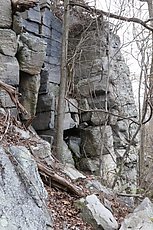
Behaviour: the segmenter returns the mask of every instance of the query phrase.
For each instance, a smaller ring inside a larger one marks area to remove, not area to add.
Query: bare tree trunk
[[[140,145],[139,162],[139,186],[140,184],[140,187],[143,182],[143,178],[145,170],[144,165],[145,160],[146,136],[146,129],[145,125],[142,124],[140,134]],[[149,92],[150,102],[152,106],[153,104],[153,32],[151,32],[152,34],[152,49],[151,66],[149,80]],[[144,0],[147,2],[148,6],[149,18],[153,18],[153,0]],[[153,27],[153,22],[151,19],[150,24],[150,26]],[[149,122],[150,126],[151,125],[153,118],[153,116]],[[144,104],[145,103],[146,97],[146,95],[145,95],[144,94]],[[143,111],[146,106],[145,104],[143,106],[143,109]],[[148,145],[152,144],[150,142],[146,144],[150,144]],[[152,134],[152,130],[150,134],[151,136]],[[150,127],[148,131],[150,132]],[[142,110],[142,115],[143,113],[144,111],[143,112]],[[147,87],[146,85],[145,87]],[[145,93],[146,94],[146,91]]]
[[[66,90],[67,72],[67,58],[68,40],[69,22],[69,0],[64,0],[64,11],[63,28],[62,47],[62,53],[61,72],[61,77],[59,93],[58,105],[57,112],[57,124],[56,143],[56,157],[61,161],[62,161],[63,147],[63,126],[64,122],[65,104],[65,94]]]

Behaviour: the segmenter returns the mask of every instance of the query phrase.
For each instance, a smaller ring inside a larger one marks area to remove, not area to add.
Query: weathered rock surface
[[[78,125],[77,122],[74,121],[71,116],[71,113],[65,113],[64,122],[64,130],[67,130],[72,128]]]
[[[2,54],[0,54],[0,79],[6,83],[14,86],[18,86],[19,84],[19,65],[16,58],[15,57],[7,56],[6,56]]]
[[[6,91],[1,89],[0,92],[0,101],[1,105],[5,108],[11,108],[15,107],[15,106],[11,99],[9,95]]]
[[[80,111],[80,126],[85,126],[86,127],[81,129],[81,150],[82,158],[80,161],[85,167],[87,169],[92,172],[97,172],[98,157],[102,151],[102,158],[103,170],[105,179],[112,176],[119,165],[122,157],[118,157],[118,153],[120,150],[125,152],[128,144],[137,127],[133,124],[131,125],[129,120],[124,118],[130,117],[137,118],[137,113],[133,95],[131,82],[129,76],[130,74],[129,69],[123,58],[120,48],[120,39],[117,35],[112,33],[107,22],[103,21],[103,19],[97,21],[100,29],[99,33],[97,35],[97,22],[93,22],[93,24],[88,27],[87,23],[74,16],[75,18],[71,24],[71,32],[69,38],[69,53],[70,57],[74,55],[76,47],[79,43],[79,50],[82,56],[76,55],[74,66],[74,75],[75,87],[79,101],[79,107],[89,111]],[[125,162],[123,173],[126,180],[121,180],[120,187],[134,190],[136,174],[136,164],[131,160],[132,167],[129,163]],[[136,142],[131,146],[130,153],[135,148],[135,155],[137,155]],[[86,34],[79,32],[83,25],[86,30]],[[102,112],[103,110],[108,111],[108,113]],[[87,162],[85,162],[85,153],[86,156]],[[130,172],[132,168],[133,173]],[[84,38],[82,43],[82,37]],[[108,43],[108,37],[110,38]],[[108,177],[108,172],[110,173]]]
[[[152,222],[153,214],[153,205],[149,199],[147,198],[145,198],[139,206],[135,209],[133,213],[129,214],[124,220],[121,226],[120,230],[130,230],[128,229],[135,230],[152,230],[153,228],[153,220]]]
[[[20,47],[18,53],[18,58],[20,66],[20,70],[22,71],[30,74],[33,75],[39,74],[41,71],[42,66],[44,62],[46,53],[46,44],[44,40],[40,38],[33,35],[31,35],[27,33],[23,33],[20,37],[20,40],[22,44],[20,44]]]
[[[64,141],[63,143],[63,151],[62,158],[63,156],[62,163],[66,164],[64,163],[66,163],[74,165],[74,161],[72,155],[72,154],[67,145]]]
[[[1,0],[0,3],[0,13],[1,17],[0,24],[0,28],[10,28],[12,23],[12,13],[11,4],[11,0]]]
[[[81,142],[81,138],[73,136],[71,136],[68,140],[68,146],[69,148],[75,156],[76,157],[80,158],[81,157],[80,146]]]
[[[37,158],[38,158],[46,162],[47,162],[48,165],[53,162],[54,162],[54,160],[51,154],[51,145],[46,141],[42,139],[37,137],[37,145],[31,145],[32,154]]]
[[[19,89],[22,94],[21,101],[23,106],[25,107],[29,114],[25,116],[24,115],[24,119],[27,119],[31,117],[35,116],[36,112],[37,102],[38,98],[38,94],[40,85],[40,74],[34,75],[32,76],[28,74],[22,72],[21,74],[20,72],[20,84]]]
[[[49,214],[45,205],[45,201],[47,197],[47,194],[42,183],[37,170],[36,164],[28,151],[25,147],[13,147],[13,145],[10,149],[10,154],[7,154],[1,146],[0,151],[1,172],[0,181],[0,211],[1,215],[0,220],[0,230],[15,230],[19,229],[30,230],[44,230],[51,229],[52,222]],[[18,163],[14,165],[10,157],[11,154],[17,163]]]
[[[4,54],[5,55],[11,56],[15,56],[15,55],[17,51],[17,40],[15,32],[9,29],[0,29],[0,53]]]
[[[81,130],[81,142],[82,148],[87,156],[96,157],[96,156],[100,156],[102,147],[104,144],[104,148],[103,153],[105,154],[109,154],[109,152],[113,153],[114,149],[113,148],[113,139],[112,130],[110,126],[92,127],[91,126],[87,128]]]
[[[83,198],[78,202],[78,206],[80,207],[82,212],[81,214],[84,219],[89,223],[91,223],[94,228],[94,229],[101,230],[113,230],[118,229],[118,224],[117,222],[110,211],[106,208],[104,206],[97,197],[97,196],[93,194],[86,197],[85,199]]]
[[[66,164],[64,167],[64,171],[67,176],[69,176],[72,180],[76,180],[80,178],[84,179],[87,177],[85,176],[81,173],[74,167],[70,164]]]
[[[47,111],[49,112],[45,112],[37,113],[35,118],[33,122],[33,126],[35,129],[36,130],[44,130],[44,131],[49,129],[53,129],[56,127],[54,126],[55,120],[55,115],[54,111]]]

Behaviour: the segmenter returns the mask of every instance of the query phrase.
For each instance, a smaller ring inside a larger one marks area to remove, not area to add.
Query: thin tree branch
[[[65,98],[71,105],[77,109],[82,112],[102,112],[110,115],[115,116],[119,118],[129,120],[134,123],[138,125],[140,125],[140,123],[132,119],[132,118],[136,118],[134,117],[126,117],[112,113],[112,112],[104,110],[105,109],[90,109],[86,110],[79,107],[74,104],[67,98]]]
[[[17,92],[15,87],[12,86],[7,84],[0,80],[0,88],[4,89],[9,95],[11,99],[16,106],[18,108],[19,108],[20,111],[25,114],[29,114],[28,113],[25,108],[21,105],[18,99],[18,96],[21,94]]]
[[[88,12],[96,14],[99,16],[103,16],[104,15],[111,18],[117,19],[123,21],[129,22],[133,22],[141,25],[147,29],[153,32],[153,27],[152,27],[148,25],[147,24],[148,21],[144,21],[138,18],[133,17],[129,18],[124,16],[114,14],[114,13],[107,12],[103,10],[96,9],[90,6],[80,3],[78,3],[74,1],[70,1],[69,5],[73,7],[76,6],[81,7],[88,11]]]

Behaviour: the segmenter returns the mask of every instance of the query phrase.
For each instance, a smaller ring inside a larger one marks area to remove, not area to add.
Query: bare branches
[[[17,108],[19,108],[20,111],[25,114],[29,114],[28,113],[25,108],[21,105],[18,99],[18,95],[20,95],[16,90],[16,88],[12,86],[7,84],[0,80],[0,88],[4,89],[9,95],[14,104],[15,104]]]
[[[148,25],[147,23],[151,20],[148,19],[147,21],[140,20],[142,19],[136,18],[135,17],[129,18],[124,16],[118,15],[108,12],[102,10],[96,9],[90,6],[84,4],[78,3],[74,1],[70,1],[70,5],[73,7],[74,6],[78,6],[83,8],[89,12],[92,13],[99,15],[97,16],[102,16],[104,15],[108,17],[116,19],[127,22],[133,22],[141,25],[147,29],[153,32],[153,27]]]
[[[139,122],[135,121],[136,120],[132,119],[136,117],[126,117],[113,113],[109,111],[107,111],[103,109],[92,109],[86,110],[79,107],[78,107],[74,104],[67,98],[65,98],[72,106],[76,108],[81,112],[102,112],[110,115],[115,116],[122,119],[130,120],[131,122],[136,124],[139,125]]]
[[[0,138],[0,142],[1,142],[5,135],[8,131],[10,124],[10,110],[8,110],[8,114],[6,116],[5,122],[4,123],[4,127],[6,124],[6,126],[5,130],[3,134]]]

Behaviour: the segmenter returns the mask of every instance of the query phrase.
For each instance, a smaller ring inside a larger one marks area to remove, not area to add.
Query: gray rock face
[[[11,85],[16,86],[19,84],[19,65],[16,58],[15,57],[7,56],[6,56],[2,54],[0,54],[0,79],[6,83]]]
[[[104,146],[103,157],[102,161],[105,174],[105,180],[107,177],[107,172],[112,170],[112,175],[115,171],[115,167],[120,164],[118,153],[120,150],[125,152],[127,146],[137,127],[135,125],[131,125],[129,119],[121,119],[122,116],[124,118],[131,117],[137,118],[137,113],[132,90],[132,87],[129,76],[130,74],[129,69],[125,62],[120,50],[120,40],[118,36],[112,33],[110,29],[109,30],[110,25],[102,19],[98,21],[100,29],[97,36],[97,26],[95,21],[93,25],[88,27],[86,22],[84,25],[87,28],[86,35],[82,34],[80,36],[80,28],[82,28],[82,21],[75,16],[72,25],[72,32],[69,37],[69,53],[70,57],[73,56],[76,46],[79,44],[79,50],[82,56],[76,55],[74,66],[74,78],[77,95],[79,99],[79,105],[81,108],[89,110],[88,112],[81,111],[80,118],[80,122],[82,126],[87,125],[85,129],[81,130],[82,148],[82,152],[87,155],[87,164],[85,164],[85,156],[82,160],[87,167],[91,171],[91,165],[93,165],[93,171],[96,170],[97,163],[93,164],[97,161],[103,144]],[[132,160],[131,162],[132,168],[126,161],[123,172],[125,178],[127,178],[125,185],[123,181],[121,183],[124,188],[128,187],[133,189],[131,182],[135,185],[136,171],[136,165]],[[137,150],[133,143],[128,155],[135,149],[135,155],[137,155]],[[106,131],[107,138],[105,139],[104,126],[109,127]],[[103,113],[97,110],[105,110],[110,111],[107,113]],[[79,43],[79,37],[82,41],[82,35],[85,41]],[[104,169],[108,167],[108,171]],[[133,176],[130,172],[133,171]],[[108,37],[110,38],[108,43]],[[131,176],[127,176],[128,173]]]
[[[110,126],[105,126],[107,127],[90,127],[83,129],[82,128],[81,139],[82,152],[84,148],[85,155],[93,157],[100,156],[102,146],[104,143],[104,154],[109,154],[108,150],[112,153],[114,149],[113,148],[113,141],[112,130]],[[105,131],[104,137],[103,139],[103,134]]]
[[[17,40],[15,32],[9,29],[0,29],[0,53],[1,53],[8,56],[15,56],[15,55],[17,51]]]
[[[70,177],[72,180],[76,180],[80,178],[84,179],[87,177],[85,176],[77,170],[74,168],[76,167],[74,167],[70,164],[66,164],[64,167],[64,171],[66,175]]]
[[[0,28],[10,28],[12,23],[12,15],[11,4],[11,0],[1,0],[0,3],[0,13],[1,17],[0,24]]]
[[[67,130],[72,128],[76,126],[77,126],[77,122],[74,121],[71,116],[71,113],[65,113],[64,122],[64,130]]]
[[[70,100],[69,98],[67,102],[66,100],[66,104],[65,108],[66,106],[65,113],[71,112],[69,113],[78,113],[78,103],[76,99],[74,99],[70,98]]]
[[[62,163],[66,164],[64,163],[67,163],[73,165],[74,165],[74,161],[72,155],[72,154],[67,145],[64,141],[63,144],[63,154],[62,158],[63,156]]]
[[[106,208],[104,206],[99,200],[95,194],[87,196],[84,200],[84,198],[80,199],[80,203],[79,207],[81,208],[82,212],[82,216],[88,223],[92,224],[95,229],[100,230],[113,230],[118,229],[118,224],[117,222],[110,211]]]
[[[10,97],[8,93],[4,90],[0,90],[0,102],[3,107],[7,108],[11,108],[15,106]]]
[[[106,113],[102,112],[94,111],[96,112],[92,112],[90,120],[91,121],[93,125],[97,126],[104,125],[106,122],[107,124],[108,116]]]
[[[10,150],[12,154],[19,164],[15,166],[13,165],[8,156],[2,148],[0,148],[0,159],[1,165],[3,172],[0,177],[0,211],[1,215],[0,220],[0,230],[16,230],[20,229],[29,230],[47,230],[48,227],[52,225],[49,213],[44,205],[47,194],[44,188],[40,178],[37,170],[36,165],[27,149],[23,147],[19,148],[13,146]]]
[[[39,142],[37,139],[37,145],[33,146],[32,144],[31,147],[32,151],[34,156],[41,159],[42,160],[51,159],[49,160],[54,161],[51,155],[51,147],[49,143],[47,141],[43,140],[40,137]]]
[[[68,141],[68,144],[69,148],[76,157],[80,158],[81,156],[80,150],[81,138],[71,136]]]
[[[21,101],[23,106],[25,107],[29,114],[25,116],[24,114],[24,119],[27,119],[34,116],[36,112],[36,109],[38,97],[38,93],[40,85],[40,74],[32,76],[28,74],[22,72],[20,75],[20,84],[19,89],[21,93],[22,91],[22,96]]]
[[[149,199],[147,198],[145,198],[139,206],[135,209],[133,213],[129,214],[124,220],[121,226],[120,230],[130,230],[128,229],[135,230],[152,230],[153,228],[153,223],[152,219],[153,213],[153,205]]]
[[[55,123],[54,125],[55,121],[55,115],[54,111],[47,111],[49,112],[45,112],[37,113],[35,118],[33,122],[33,127],[37,130],[43,130],[54,129],[55,125],[54,127]]]
[[[50,93],[43,95],[40,94],[38,98],[37,109],[37,113],[39,113],[49,111],[55,111],[55,97],[52,91],[51,93]]]
[[[100,168],[100,163],[99,158],[101,157],[102,158],[102,162],[101,162],[103,170],[103,178],[108,185],[108,186],[112,186],[113,180],[115,176],[116,162],[117,164],[116,157],[114,150],[113,139],[113,135],[112,130],[110,126],[105,126],[107,127],[101,126],[102,127],[96,126],[98,127],[90,127],[83,129],[82,128],[81,137],[81,148],[82,152],[86,158],[87,159],[84,158],[80,161],[82,166],[79,167],[86,169],[92,172],[92,171],[98,173]],[[86,159],[87,163],[84,163]]]
[[[90,172],[97,175],[99,174],[99,157],[93,158],[95,159],[91,158],[83,157],[80,159],[79,160],[79,168],[80,170]]]
[[[46,44],[43,39],[40,38],[29,34],[27,33],[25,33],[20,36],[20,39],[22,43],[22,45],[19,50],[18,54],[18,58],[20,66],[20,70],[22,71],[30,74],[33,75],[39,74],[41,71],[42,66],[44,62],[46,53]]]

